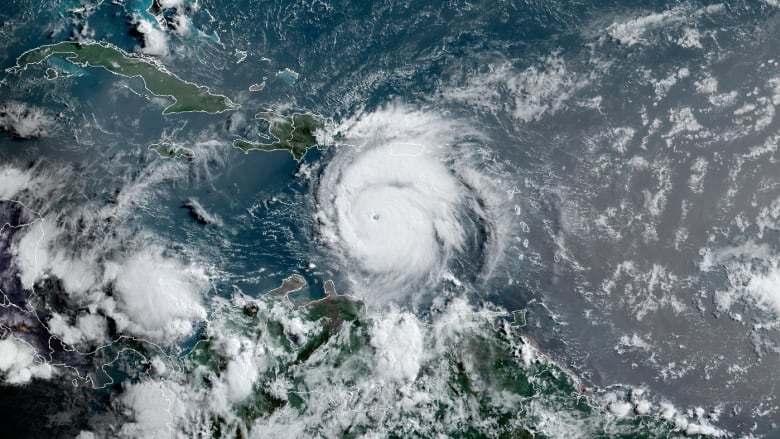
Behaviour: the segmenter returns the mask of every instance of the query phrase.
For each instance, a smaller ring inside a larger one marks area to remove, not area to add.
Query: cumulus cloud
[[[158,2],[159,6],[163,9],[169,9],[178,8],[182,6],[183,6],[184,2],[183,0],[158,0]]]
[[[33,378],[48,379],[53,376],[54,371],[48,363],[43,362],[41,358],[37,356],[34,348],[27,343],[12,336],[8,336],[0,341],[0,371],[2,374],[4,382],[8,384],[24,384],[30,382]]]
[[[73,254],[58,241],[63,232],[53,222],[45,220],[31,227],[19,241],[15,247],[16,263],[19,269],[19,276],[23,286],[28,289],[32,289],[35,283],[46,275],[54,275],[61,281],[65,290],[71,298],[83,297],[87,292],[99,285],[99,267],[96,261],[96,255]]]
[[[10,167],[0,168],[0,198],[12,198],[29,184],[30,178],[29,174],[16,168]]]
[[[189,404],[186,393],[182,387],[174,382],[166,381],[162,382],[149,380],[130,385],[126,388],[119,401],[121,405],[131,410],[135,421],[123,425],[120,431],[120,437],[137,438],[160,438],[185,437],[182,433],[176,431],[184,428],[180,425],[187,416]]]
[[[780,267],[774,267],[766,273],[758,274],[753,274],[748,283],[746,289],[760,304],[772,310],[778,315],[780,315],[780,289],[777,287],[780,286]]]
[[[376,349],[375,366],[376,373],[382,378],[401,381],[414,380],[418,373],[424,357],[423,335],[416,318],[409,314],[403,314],[399,319],[384,319],[376,321],[372,329],[371,345]]]
[[[724,10],[723,4],[717,4],[698,9],[693,9],[687,6],[677,6],[661,12],[656,12],[622,21],[617,21],[608,26],[606,30],[608,35],[621,44],[628,46],[639,44],[645,45],[652,44],[654,38],[649,38],[648,35],[661,29],[665,29],[683,22],[688,22],[692,19],[707,14],[711,14],[720,12]],[[693,39],[687,41],[695,46],[698,42]]]
[[[47,137],[51,132],[55,121],[41,109],[21,102],[9,101],[0,106],[0,129],[7,131],[16,137],[21,138],[40,138]]]
[[[495,417],[485,413],[515,416],[520,405],[524,408],[520,422],[538,427],[535,432],[551,437],[585,437],[623,433],[635,415],[660,416],[672,422],[674,431],[722,436],[723,432],[711,426],[709,417],[679,410],[668,404],[660,404],[655,396],[635,387],[613,388],[584,397],[591,409],[584,417],[571,410],[568,400],[558,392],[537,392],[533,397],[517,394],[511,387],[486,385],[482,380],[496,358],[514,359],[517,372],[532,379],[542,370],[548,371],[549,360],[532,345],[505,326],[499,331],[495,317],[508,315],[500,308],[475,308],[463,298],[435,305],[429,321],[408,313],[371,316],[369,328],[346,325],[311,356],[301,359],[295,349],[282,348],[272,331],[255,331],[258,321],[275,321],[284,327],[301,312],[280,301],[246,300],[240,297],[230,302],[217,298],[209,326],[211,355],[216,355],[221,366],[216,370],[202,367],[202,357],[194,362],[190,372],[171,372],[164,381],[145,380],[127,386],[114,405],[133,419],[122,427],[121,437],[199,437],[219,424],[221,431],[235,432],[244,437],[300,437],[314,431],[326,437],[340,437],[349,431],[370,429],[380,436],[422,431],[429,436],[451,436],[469,426],[477,426],[478,435],[499,436],[513,427],[497,428]],[[247,424],[243,407],[262,401],[265,395],[252,400],[256,385],[283,401],[295,393],[302,401],[301,405],[284,404]],[[476,394],[458,391],[455,382],[461,376],[480,387]],[[262,383],[265,371],[289,363],[290,370]],[[252,319],[247,319],[241,310],[248,302],[256,306]],[[357,333],[370,336],[368,344],[350,342]],[[485,343],[485,349],[477,353],[463,347]],[[495,352],[512,352],[509,357]],[[558,379],[568,379],[562,372]]]
[[[107,206],[84,204],[70,210],[49,210],[51,200],[62,199],[61,191],[68,190],[68,175],[0,167],[0,196],[11,197],[22,195],[26,205],[34,206],[46,212],[42,220],[30,225],[11,247],[19,278],[24,288],[33,289],[37,283],[48,276],[54,277],[62,288],[62,298],[68,302],[67,306],[84,309],[84,314],[71,316],[57,309],[47,323],[52,333],[68,344],[100,342],[107,339],[107,317],[115,321],[119,331],[125,334],[148,338],[157,342],[171,342],[192,332],[195,321],[206,319],[206,311],[202,303],[202,296],[210,286],[205,271],[194,264],[182,262],[164,252],[157,246],[146,246],[141,242],[152,238],[147,235],[130,235],[119,220],[130,211],[125,209],[141,196],[168,168],[156,173],[152,171],[149,179],[142,178],[139,183],[126,186],[117,197],[117,202]],[[106,233],[104,218],[114,219],[113,233]],[[125,256],[117,255],[116,248],[125,248]]]
[[[732,309],[734,305],[744,301],[765,312],[772,314],[777,318],[780,314],[780,262],[780,257],[773,252],[769,245],[750,241],[736,246],[717,248],[707,248],[702,250],[702,259],[699,264],[701,272],[723,272],[727,280],[725,287],[715,293],[714,300],[719,311],[730,314],[733,319],[739,315]],[[776,229],[776,223],[766,225]]]
[[[608,35],[622,44],[629,46],[645,42],[644,35],[651,30],[657,28],[673,23],[679,22],[683,20],[683,7],[678,7],[658,13],[654,13],[620,22],[613,22],[607,29]]]
[[[143,45],[135,48],[135,51],[141,53],[149,55],[160,56],[167,55],[169,50],[168,45],[168,39],[165,33],[154,23],[141,17],[139,14],[134,17],[134,23],[136,27],[136,31],[143,37]]]
[[[251,394],[253,386],[258,377],[257,369],[253,361],[249,352],[244,352],[228,363],[224,376],[228,392],[228,397],[232,402],[236,402],[244,400]]]
[[[556,55],[550,55],[537,65],[532,65],[520,72],[509,62],[489,65],[486,72],[468,78],[462,86],[445,88],[442,93],[444,98],[455,101],[462,102],[485,109],[495,114],[505,112],[512,115],[517,121],[528,122],[536,120],[547,114],[551,114],[563,109],[566,103],[578,89],[585,85],[585,81],[568,70],[563,59]]]
[[[224,339],[217,340],[215,348],[221,359],[227,362],[219,375],[209,377],[211,385],[208,391],[183,384],[174,380],[148,380],[128,385],[119,399],[120,405],[132,411],[133,421],[122,427],[121,436],[128,437],[148,437],[153,438],[192,437],[192,431],[202,431],[203,424],[198,421],[215,415],[229,419],[237,419],[232,411],[235,406],[252,395],[254,386],[259,378],[260,368],[255,362],[256,348],[254,341],[241,337],[231,335]],[[155,369],[166,369],[158,364]],[[153,362],[161,363],[158,357]]]
[[[107,249],[99,247],[90,249],[91,256],[67,251],[57,239],[61,232],[49,220],[34,226],[20,239],[14,250],[22,285],[29,289],[44,276],[50,275],[58,278],[69,300],[75,304],[90,305],[91,315],[82,315],[71,321],[55,313],[48,324],[53,334],[61,337],[68,344],[105,340],[106,319],[94,314],[99,310],[116,321],[118,331],[151,339],[158,342],[174,340],[193,332],[193,322],[205,319],[206,311],[202,304],[202,296],[209,286],[208,277],[201,268],[164,257],[159,249],[137,250],[125,258],[104,260]],[[105,296],[105,290],[113,288],[113,297]]]
[[[76,317],[74,324],[70,324],[68,318],[58,313],[53,313],[52,317],[47,323],[50,333],[59,337],[65,343],[71,345],[80,344],[86,342],[101,342],[106,341],[107,323],[105,318],[96,314],[83,314]]]
[[[209,288],[208,277],[200,268],[184,265],[174,260],[164,258],[158,251],[140,251],[123,260],[107,264],[105,276],[112,281],[115,288],[117,326],[120,330],[159,341],[188,335],[193,331],[193,321],[206,319],[206,311],[201,302],[203,293]]]
[[[220,226],[222,225],[222,221],[219,216],[210,212],[195,198],[191,198],[185,201],[184,206],[189,209],[191,216],[200,223],[205,225],[210,224]]]
[[[236,337],[229,337],[220,343],[221,356],[227,361],[226,367],[214,384],[210,399],[210,407],[215,413],[227,414],[233,404],[246,400],[252,394],[254,386],[259,377],[259,368],[255,360],[255,347],[253,342],[247,339],[240,339]]]
[[[38,252],[42,242],[46,236],[46,228],[50,229],[49,223],[45,221],[29,229],[19,241],[14,248],[15,261],[19,271],[19,277],[23,287],[27,289],[32,288],[35,282],[42,274],[42,267],[45,267],[46,251]]]
[[[191,34],[192,30],[192,23],[190,18],[183,14],[177,14],[168,22],[169,26],[173,32],[177,35],[181,37],[185,37]]]

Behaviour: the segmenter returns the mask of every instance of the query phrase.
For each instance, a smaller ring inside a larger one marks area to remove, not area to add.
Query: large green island
[[[237,139],[232,143],[235,147],[247,152],[251,150],[262,150],[266,151],[281,150],[288,150],[297,161],[301,161],[309,149],[317,145],[316,132],[325,126],[324,119],[315,115],[303,113],[294,113],[289,117],[284,116],[269,112],[262,112],[255,115],[255,119],[268,121],[269,125],[269,131],[277,140],[269,143],[253,142],[243,139]]]
[[[68,41],[50,45],[44,45],[25,52],[17,59],[17,65],[8,71],[17,72],[25,69],[30,65],[39,64],[54,55],[64,55],[68,62],[83,67],[101,67],[114,74],[129,77],[141,77],[147,90],[157,96],[168,96],[174,99],[174,103],[163,110],[163,114],[169,114],[187,112],[195,112],[218,113],[240,107],[225,96],[210,93],[208,88],[185,81],[168,71],[162,64],[150,58],[129,53],[106,43],[93,41],[83,42],[73,42]]]

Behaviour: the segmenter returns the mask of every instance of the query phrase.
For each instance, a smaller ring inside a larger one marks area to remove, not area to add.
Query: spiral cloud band
[[[490,210],[496,203],[485,183],[457,143],[463,129],[430,113],[401,106],[391,106],[346,122],[340,129],[349,146],[340,147],[320,176],[316,194],[319,233],[329,249],[342,263],[358,294],[381,302],[425,291],[448,274],[453,279],[453,272],[472,277],[484,266],[489,252],[494,250],[497,228]]]

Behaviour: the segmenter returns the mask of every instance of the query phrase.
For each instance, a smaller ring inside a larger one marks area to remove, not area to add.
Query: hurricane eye
[[[452,277],[454,272],[474,280],[485,265],[487,240],[497,233],[484,233],[479,227],[492,229],[494,224],[482,217],[485,206],[492,203],[483,199],[483,190],[495,184],[492,178],[483,176],[485,167],[479,158],[457,141],[458,128],[442,116],[402,107],[379,109],[373,116],[350,122],[356,126],[342,132],[352,133],[364,142],[359,148],[336,148],[315,186],[319,216],[326,220],[319,223],[317,234],[326,241],[329,261],[336,261],[347,277],[354,280],[351,292],[361,297],[370,296],[382,302],[422,295],[435,294],[443,279]]]

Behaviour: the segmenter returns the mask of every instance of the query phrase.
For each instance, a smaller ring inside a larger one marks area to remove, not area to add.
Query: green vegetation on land
[[[517,310],[512,312],[514,322],[514,326],[521,327],[527,326],[526,325],[527,320],[526,318],[527,310],[525,309],[520,309],[522,310]]]
[[[16,67],[9,70],[20,71],[33,64],[39,64],[54,55],[64,55],[68,62],[83,67],[101,67],[112,73],[127,77],[139,77],[144,81],[145,87],[149,92],[157,96],[171,96],[175,102],[164,110],[162,114],[169,114],[185,112],[197,112],[216,113],[239,108],[225,96],[210,93],[208,88],[182,80],[157,62],[149,58],[128,53],[107,43],[97,42],[66,42],[42,46],[23,53],[17,60]]]
[[[507,320],[509,313],[498,313],[493,320],[478,313],[468,316],[438,309],[426,323],[419,321],[426,343],[425,355],[419,359],[418,373],[400,382],[377,367],[377,359],[400,354],[375,342],[390,336],[403,343],[408,333],[403,324],[388,332],[398,321],[399,316],[370,314],[361,300],[337,293],[332,280],[324,283],[325,298],[301,304],[282,299],[296,288],[305,288],[305,280],[296,274],[285,279],[281,286],[255,300],[243,295],[216,306],[208,332],[184,363],[185,382],[203,386],[217,385],[230,374],[230,359],[224,356],[224,339],[250,340],[262,347],[262,368],[249,396],[232,407],[235,418],[212,417],[207,428],[214,432],[247,436],[256,422],[293,420],[301,426],[320,429],[333,436],[358,437],[380,430],[385,437],[469,437],[545,438],[548,431],[555,436],[576,435],[601,439],[624,438],[685,437],[684,428],[660,416],[615,416],[593,398],[576,378],[541,354],[518,329],[525,312],[514,312],[514,324]],[[358,415],[340,417],[346,407]],[[402,361],[387,365],[401,369]],[[329,422],[348,418],[349,423]]]
[[[251,150],[262,150],[266,151],[281,150],[288,150],[297,161],[301,160],[310,148],[317,145],[316,132],[324,127],[324,120],[316,115],[301,113],[295,113],[288,117],[268,112],[257,113],[255,118],[269,122],[269,133],[277,139],[271,143],[253,142],[243,139],[237,139],[232,143],[235,147],[247,152]]]
[[[193,152],[189,149],[180,145],[164,142],[156,143],[150,145],[148,149],[157,152],[158,155],[163,158],[169,158],[173,159],[185,157],[190,158],[194,156]]]

